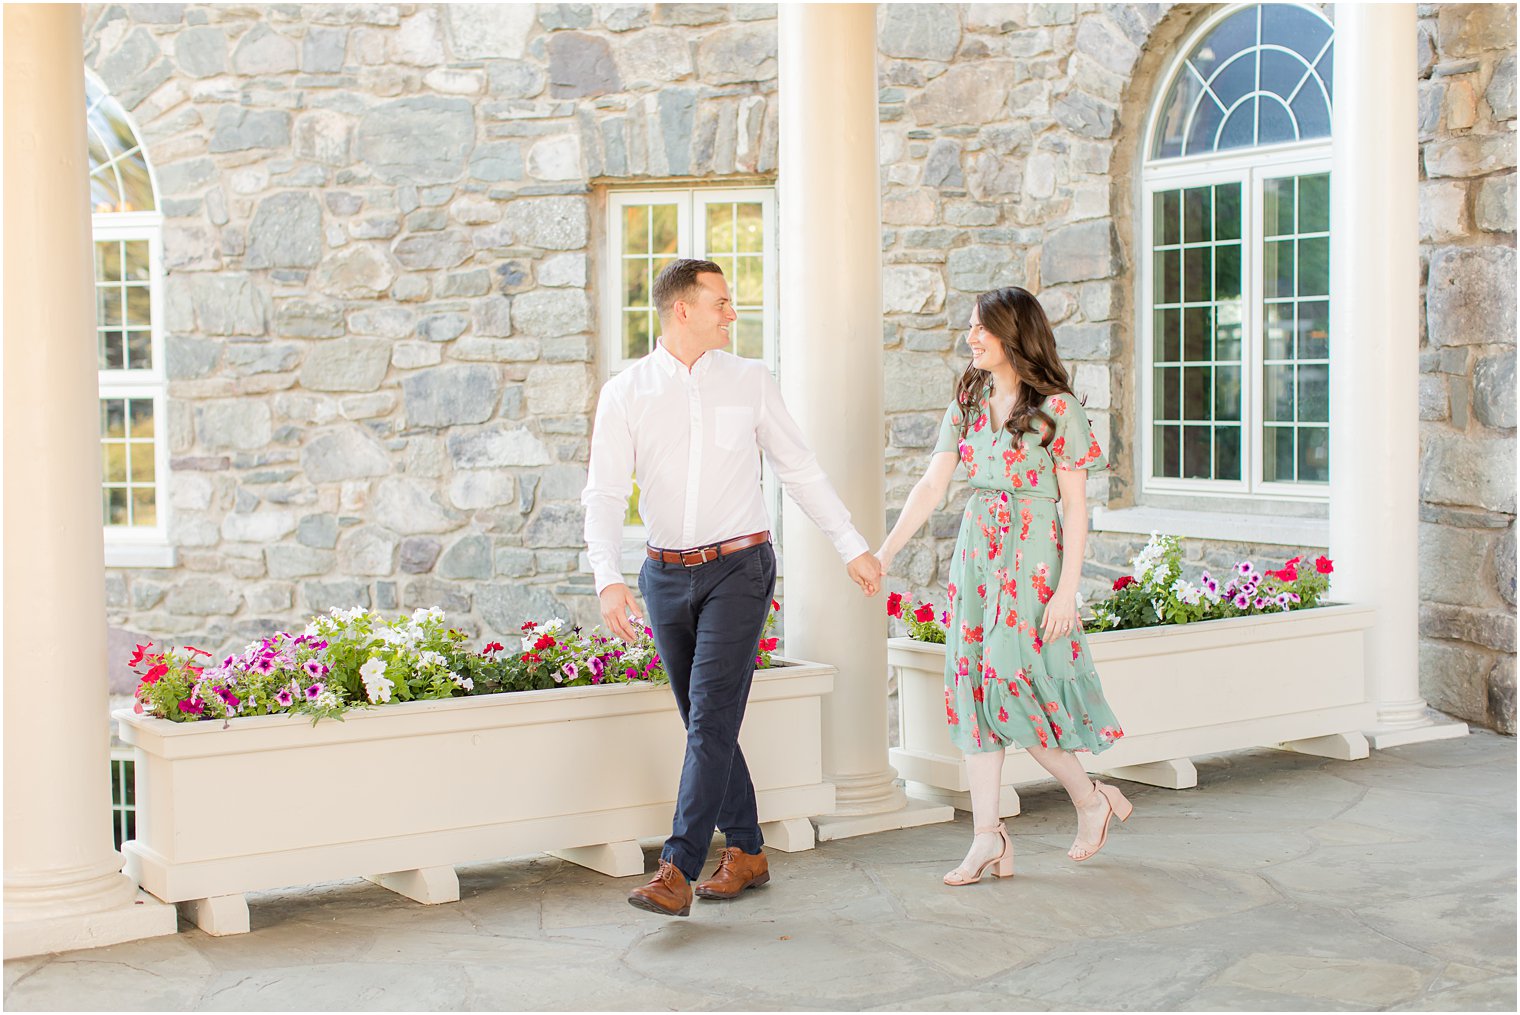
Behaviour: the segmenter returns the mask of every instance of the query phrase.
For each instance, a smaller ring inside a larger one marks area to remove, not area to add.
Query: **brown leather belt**
[[[721,557],[747,548],[765,543],[771,539],[768,531],[762,531],[718,543],[685,550],[659,549],[646,545],[646,552],[650,559],[669,564],[681,564],[687,567],[694,567],[716,560]]]

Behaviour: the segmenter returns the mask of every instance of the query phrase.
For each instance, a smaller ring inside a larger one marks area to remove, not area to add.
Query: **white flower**
[[[411,619],[414,624],[423,624],[429,621],[443,622],[444,614],[440,608],[436,607],[428,608],[417,608],[414,612]]]
[[[424,650],[419,655],[419,662],[425,666],[441,666],[446,664],[446,660],[444,656],[435,651],[429,650]]]
[[[367,698],[373,703],[389,702],[394,683],[385,676],[386,662],[378,657],[372,657],[359,668],[365,686]]]
[[[564,627],[565,620],[556,617],[552,619],[543,626],[543,630],[551,633],[556,633]]]
[[[521,639],[522,650],[527,651],[531,651],[537,640],[531,636],[526,636]]]

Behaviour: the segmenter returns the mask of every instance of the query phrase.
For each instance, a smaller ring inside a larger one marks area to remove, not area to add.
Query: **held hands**
[[[881,564],[873,554],[866,552],[851,560],[847,566],[848,575],[861,589],[867,597],[874,597],[879,591],[883,569]]]
[[[1076,606],[1074,590],[1063,591],[1058,587],[1046,607],[1042,627],[1042,640],[1047,641],[1069,635],[1075,630],[1080,629],[1080,621]]]
[[[633,595],[626,584],[618,583],[605,587],[599,596],[602,619],[606,627],[626,643],[632,643],[637,640],[643,625],[642,613]]]

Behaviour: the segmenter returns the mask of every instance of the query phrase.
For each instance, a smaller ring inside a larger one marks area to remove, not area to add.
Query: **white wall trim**
[[[1294,518],[1236,512],[1228,513],[1149,507],[1110,509],[1100,506],[1093,509],[1092,531],[1149,535],[1153,532],[1190,538],[1284,546],[1302,549],[1327,547],[1329,543],[1329,523],[1326,519]]]
[[[120,568],[172,568],[176,566],[176,552],[175,547],[166,543],[136,543],[113,540],[108,533],[105,545],[105,566]]]

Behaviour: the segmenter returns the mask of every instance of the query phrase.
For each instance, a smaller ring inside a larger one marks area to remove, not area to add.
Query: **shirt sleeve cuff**
[[[841,537],[836,544],[836,548],[844,562],[848,563],[860,555],[869,552],[870,548],[868,542],[857,530],[852,529]]]

